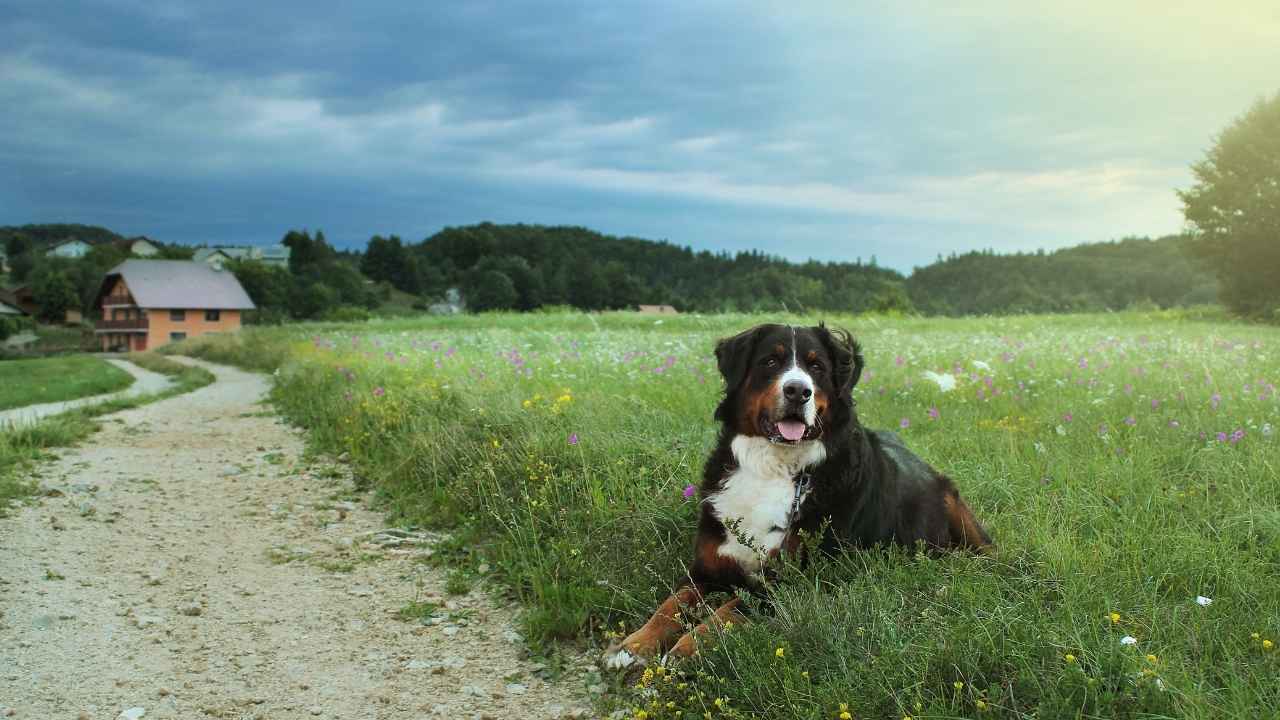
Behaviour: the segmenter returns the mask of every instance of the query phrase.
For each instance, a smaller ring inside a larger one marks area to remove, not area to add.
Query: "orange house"
[[[169,342],[210,333],[238,331],[241,324],[241,312],[256,307],[231,272],[193,261],[129,259],[110,270],[104,277],[95,302],[100,315],[96,322],[95,331],[103,351],[124,351],[153,349]]]

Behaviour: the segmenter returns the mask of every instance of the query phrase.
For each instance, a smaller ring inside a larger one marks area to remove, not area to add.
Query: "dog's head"
[[[846,331],[827,328],[824,324],[807,328],[766,323],[720,341],[715,351],[720,371],[725,381],[725,395],[714,416],[739,434],[764,437],[774,442],[793,444],[819,439],[824,433],[845,426],[853,417],[852,388],[856,385],[864,365],[859,346]]]

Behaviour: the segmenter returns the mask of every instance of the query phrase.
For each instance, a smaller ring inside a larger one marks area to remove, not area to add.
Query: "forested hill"
[[[1217,281],[1212,273],[1194,262],[1187,251],[1188,237],[1168,236],[1157,239],[1129,238],[1117,241],[1081,245],[1048,253],[1013,254],[1001,255],[987,251],[955,255],[914,271],[905,283],[914,308],[922,313],[952,315],[1082,311],[1124,308],[1134,304],[1151,303],[1163,307],[1217,302]]]
[[[695,251],[665,242],[612,237],[584,228],[523,225],[484,224],[446,229],[410,248],[425,272],[439,272],[447,284],[458,284],[473,308],[514,306],[523,309],[552,304],[568,304],[587,309],[632,307],[638,304],[671,304],[683,310],[834,310],[853,311],[907,306],[900,273],[871,264],[811,262],[796,264],[755,252],[732,254]]]

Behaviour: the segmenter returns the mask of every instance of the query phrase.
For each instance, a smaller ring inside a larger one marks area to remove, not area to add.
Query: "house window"
[[[184,339],[188,336],[185,332],[170,332],[169,338],[171,342],[176,342]]]
[[[185,310],[170,310],[170,320],[173,322],[185,322]]]
[[[208,322],[218,322],[220,319],[220,310],[205,310],[205,320]]]

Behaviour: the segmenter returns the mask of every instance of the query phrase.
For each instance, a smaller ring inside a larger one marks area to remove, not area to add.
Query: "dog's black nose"
[[[805,382],[798,380],[792,380],[785,383],[783,387],[783,393],[786,400],[792,402],[804,403],[810,399],[813,393],[812,388]]]

